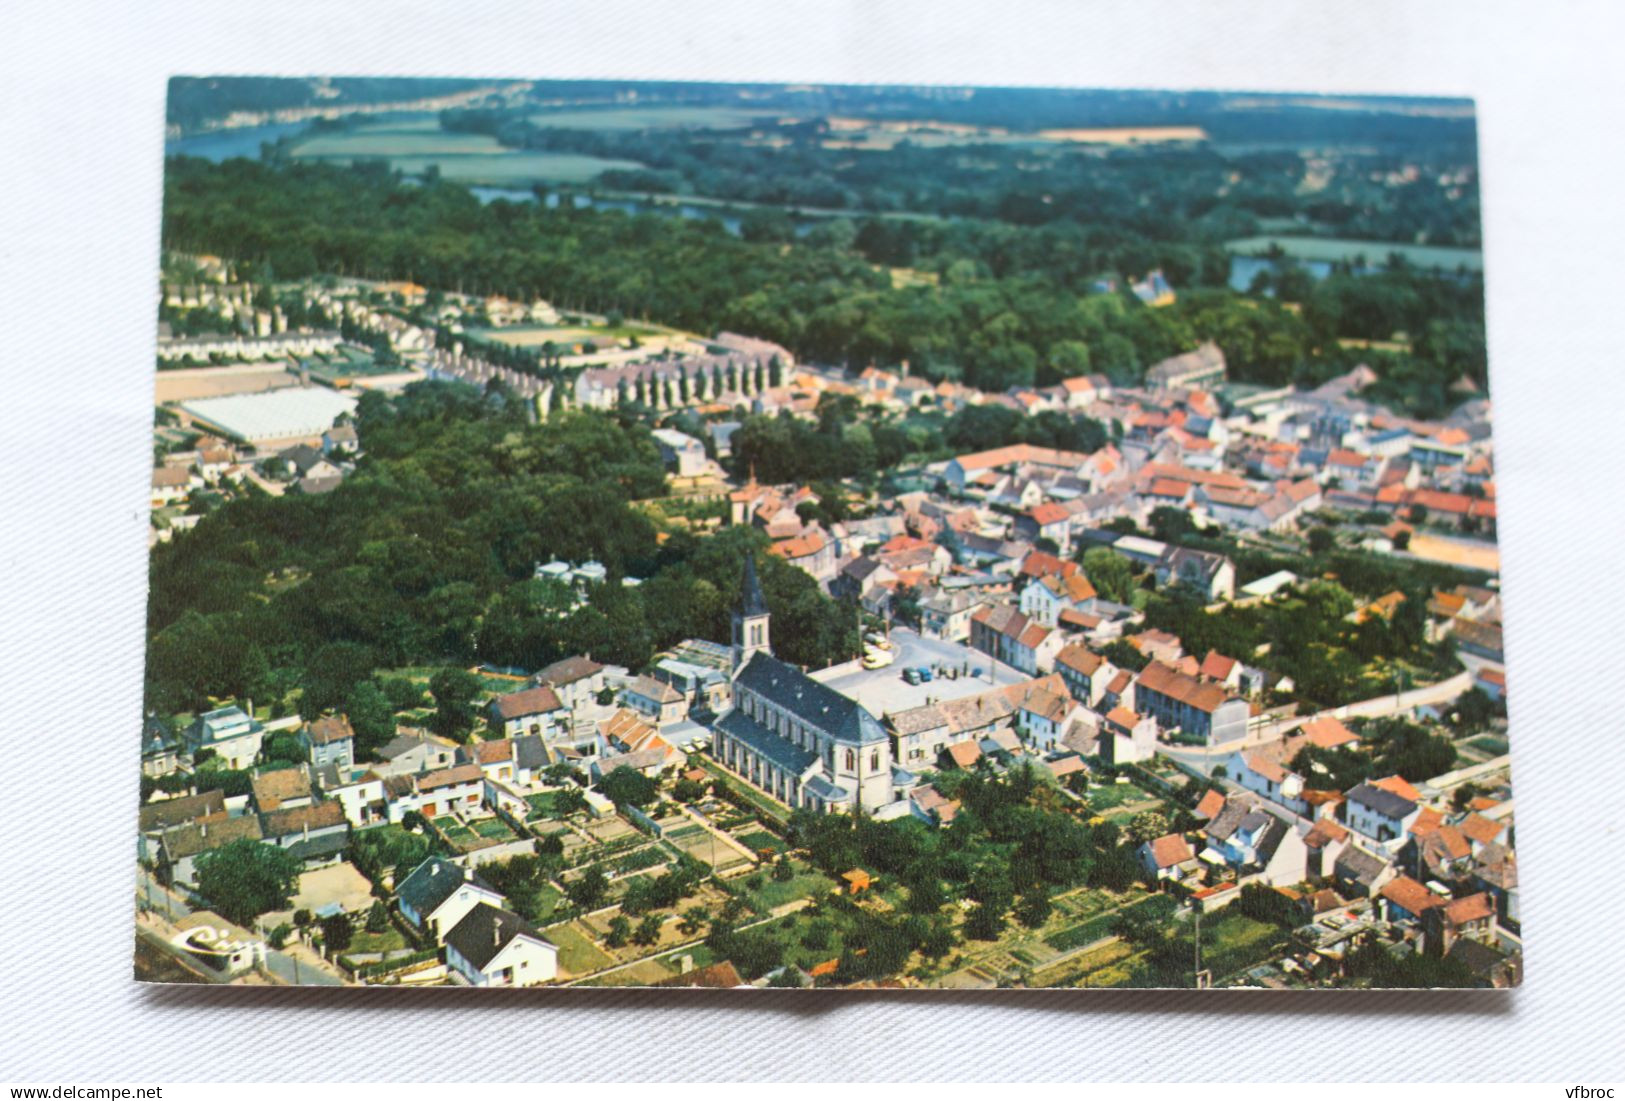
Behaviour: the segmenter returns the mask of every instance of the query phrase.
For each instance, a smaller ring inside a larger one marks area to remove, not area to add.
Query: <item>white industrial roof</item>
[[[318,435],[327,430],[341,414],[353,412],[357,404],[356,399],[322,387],[294,387],[259,393],[200,399],[182,403],[180,408],[231,436],[247,442]]]

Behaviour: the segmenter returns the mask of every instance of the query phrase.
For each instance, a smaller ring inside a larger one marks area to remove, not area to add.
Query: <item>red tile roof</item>
[[[1414,915],[1419,916],[1431,909],[1443,905],[1441,899],[1420,882],[1407,876],[1401,875],[1390,881],[1381,889],[1381,896]]]
[[[1165,869],[1193,859],[1193,853],[1186,839],[1181,834],[1169,834],[1151,841],[1150,845],[1152,857],[1158,868]]]

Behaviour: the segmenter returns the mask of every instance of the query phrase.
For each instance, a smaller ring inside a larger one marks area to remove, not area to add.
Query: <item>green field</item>
[[[1227,251],[1246,256],[1262,255],[1276,245],[1287,255],[1299,260],[1330,262],[1350,261],[1362,255],[1368,264],[1383,265],[1391,253],[1402,254],[1415,267],[1453,271],[1460,267],[1473,271],[1482,270],[1482,251],[1475,249],[1413,245],[1383,242],[1317,237],[1257,236],[1225,242]]]
[[[723,106],[659,105],[640,107],[617,106],[601,109],[577,108],[543,111],[529,116],[529,121],[540,127],[608,131],[632,131],[650,129],[735,129],[749,126],[762,117],[783,117],[780,112]]]
[[[1152,797],[1138,787],[1132,784],[1103,784],[1091,786],[1088,790],[1088,802],[1091,809],[1098,813],[1113,809],[1127,803],[1139,802]]]
[[[574,922],[569,922],[543,929],[544,936],[558,948],[558,963],[560,968],[572,975],[579,976],[610,965],[613,961],[609,955],[592,943]]]
[[[537,152],[506,149],[489,135],[443,131],[425,126],[424,120],[388,122],[337,132],[316,134],[291,146],[290,154],[297,159],[347,162],[359,159],[388,159],[391,167],[410,175],[420,175],[433,164],[445,179],[461,183],[512,186],[541,182],[586,183],[605,170],[642,168],[641,163],[560,152]]]
[[[788,847],[782,839],[764,830],[758,830],[735,837],[739,842],[754,851],[771,850],[782,853]]]
[[[481,837],[489,840],[506,841],[514,840],[517,836],[509,826],[498,817],[493,816],[488,818],[480,819],[470,823],[473,830]]]

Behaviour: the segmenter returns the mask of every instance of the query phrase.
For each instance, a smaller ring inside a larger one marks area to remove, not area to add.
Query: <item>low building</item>
[[[264,732],[262,724],[238,706],[232,705],[203,713],[186,729],[185,742],[194,760],[205,751],[209,751],[230,769],[246,769],[254,763],[260,753]]]
[[[425,860],[395,887],[400,914],[419,931],[439,940],[476,906],[482,904],[499,907],[506,901],[505,897],[470,868],[464,868],[443,857],[434,856]]]

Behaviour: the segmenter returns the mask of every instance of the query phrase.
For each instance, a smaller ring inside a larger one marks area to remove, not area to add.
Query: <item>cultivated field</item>
[[[387,159],[392,168],[414,176],[435,165],[443,178],[459,183],[510,186],[541,182],[586,183],[605,170],[640,168],[639,162],[601,158],[580,154],[506,149],[489,135],[443,131],[426,124],[433,120],[405,120],[358,127],[344,132],[318,134],[294,144],[290,152],[295,158],[343,162],[374,158]]]
[[[757,111],[727,106],[668,105],[664,106],[631,107],[618,106],[601,109],[573,108],[543,111],[528,117],[537,126],[565,129],[612,131],[633,131],[651,129],[734,129],[749,126],[763,117],[776,119],[784,117],[772,111]]]
[[[1287,255],[1299,260],[1329,263],[1348,261],[1362,256],[1368,265],[1384,265],[1389,254],[1401,254],[1411,264],[1421,268],[1454,271],[1460,266],[1472,271],[1482,270],[1481,250],[1319,237],[1257,236],[1225,242],[1228,251],[1243,255],[1260,255],[1277,246]]]

